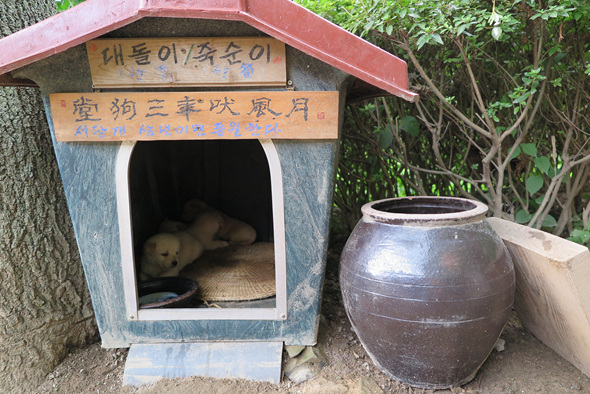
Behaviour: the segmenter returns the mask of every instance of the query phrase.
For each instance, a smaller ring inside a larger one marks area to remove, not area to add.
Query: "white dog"
[[[182,269],[196,260],[200,257],[204,250],[203,246],[196,238],[186,231],[178,231],[174,233],[159,233],[149,238],[145,243],[143,249],[143,253],[141,257],[140,280],[144,280],[153,278],[172,276],[177,276]]]
[[[184,204],[182,215],[182,220],[186,222],[194,221],[187,230],[196,236],[194,231],[200,226],[206,229],[207,235],[216,230],[213,236],[231,245],[251,245],[256,239],[256,232],[254,228],[246,223],[231,217],[216,209],[197,199],[191,199]]]
[[[229,244],[226,240],[219,239],[218,234],[223,225],[223,219],[221,215],[213,211],[207,211],[198,214],[191,224],[187,227],[186,231],[198,240],[203,246],[205,250],[210,250],[217,249],[222,247],[229,246]]]

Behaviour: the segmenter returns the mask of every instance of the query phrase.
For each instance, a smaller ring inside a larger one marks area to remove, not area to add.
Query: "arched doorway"
[[[197,198],[229,215],[249,224],[256,229],[258,242],[274,242],[277,296],[264,302],[247,302],[233,303],[229,309],[216,310],[199,308],[192,308],[182,314],[182,319],[251,319],[253,314],[241,313],[254,309],[258,319],[286,319],[286,269],[282,178],[279,157],[271,140],[193,140],[188,141],[158,141],[122,143],[117,159],[117,189],[125,299],[129,318],[141,320],[177,319],[180,310],[140,310],[137,305],[137,282],[136,275],[142,246],[146,239],[155,234],[164,219],[179,220],[184,203],[193,198]]]

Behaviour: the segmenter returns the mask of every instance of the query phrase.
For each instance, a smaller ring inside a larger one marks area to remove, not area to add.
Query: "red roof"
[[[409,90],[406,62],[335,25],[289,0],[88,0],[79,5],[4,38],[0,39],[0,75],[73,47],[145,17],[174,17],[241,21],[289,45],[350,74],[370,84],[409,101],[417,101],[418,95]],[[10,84],[7,77],[4,84]]]

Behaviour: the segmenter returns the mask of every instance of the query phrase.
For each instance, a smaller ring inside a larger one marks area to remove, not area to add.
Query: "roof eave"
[[[4,38],[0,39],[0,75],[7,73],[44,58],[61,52],[129,24],[144,17],[167,17],[230,20],[242,21],[297,49],[302,51],[390,93],[412,102],[418,100],[418,95],[408,89],[407,66],[404,61],[329,22],[297,4],[287,0],[202,0],[198,2],[182,0],[88,0],[79,5]],[[91,20],[87,15],[99,15]]]

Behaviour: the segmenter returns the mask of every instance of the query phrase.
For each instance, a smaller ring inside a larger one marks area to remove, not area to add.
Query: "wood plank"
[[[123,385],[139,386],[154,383],[163,378],[171,379],[195,376],[242,379],[280,384],[283,342],[202,342],[200,343],[139,344],[132,344],[126,362],[123,380]]]
[[[38,86],[35,82],[28,79],[21,79],[12,77],[11,73],[8,73],[0,75],[0,86],[6,86],[33,87],[38,87]]]
[[[87,41],[86,46],[94,88],[118,87],[126,87],[223,86],[286,86],[286,67],[285,44],[273,38],[263,37],[178,38],[153,38],[103,39]]]
[[[243,91],[239,92],[133,92],[111,93],[59,93],[50,95],[51,111],[57,141],[106,141],[209,139],[336,139],[338,135],[338,92],[264,91]]]
[[[515,265],[516,279],[516,291],[514,307],[524,327],[544,343],[590,377],[590,251],[586,247],[547,233],[511,222],[495,218],[489,218],[491,225],[504,241],[512,256]]]

